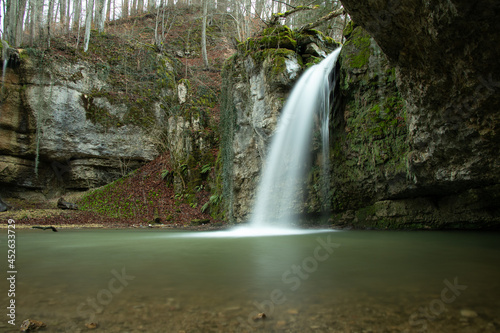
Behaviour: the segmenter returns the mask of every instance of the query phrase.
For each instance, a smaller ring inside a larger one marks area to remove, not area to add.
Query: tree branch
[[[322,17],[316,21],[308,24],[300,28],[298,31],[301,32],[312,29],[318,26],[324,22],[328,21],[335,17],[342,15],[344,11],[343,7],[338,9]]]
[[[319,7],[311,6],[298,6],[291,10],[284,13],[276,13],[272,14],[271,18],[268,25],[274,25],[278,24],[279,19],[285,18],[300,11],[308,10],[312,10],[317,8]]]
[[[295,9],[296,8],[298,7],[296,7],[291,5],[283,1],[275,0],[272,1],[275,2],[285,4],[285,5]]]

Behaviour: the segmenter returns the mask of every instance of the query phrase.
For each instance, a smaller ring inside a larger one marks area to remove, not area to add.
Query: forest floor
[[[220,229],[226,227],[225,223],[210,216],[210,209],[209,205],[203,210],[201,205],[209,202],[210,193],[201,189],[191,198],[190,203],[176,195],[172,185],[165,181],[162,176],[162,170],[168,168],[169,156],[168,152],[161,155],[151,162],[110,184],[89,191],[69,193],[63,196],[64,201],[78,204],[79,210],[60,209],[56,205],[60,197],[49,200],[32,200],[9,198],[3,200],[11,207],[8,211],[0,213],[0,220],[12,219],[16,221],[16,227],[52,226],[71,228],[174,228],[200,230]],[[7,226],[3,223],[0,228]]]

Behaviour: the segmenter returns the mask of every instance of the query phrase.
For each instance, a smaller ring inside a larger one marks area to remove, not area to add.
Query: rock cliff
[[[18,50],[19,62],[8,61],[3,72],[2,97],[0,109],[0,182],[3,192],[24,192],[28,190],[42,192],[47,196],[57,195],[66,190],[78,190],[101,186],[124,175],[157,155],[156,145],[158,125],[166,123],[165,114],[161,108],[159,98],[149,99],[144,92],[131,102],[123,96],[134,96],[117,87],[117,82],[112,81],[112,69],[107,63],[101,64],[75,57],[51,55],[50,60],[46,55],[30,50]],[[163,71],[172,77],[174,69],[168,65]],[[165,96],[176,95],[166,86],[163,92]],[[158,58],[157,67],[169,62]]]
[[[403,227],[414,223],[420,227],[486,227],[499,224],[500,218],[497,202],[499,195],[499,156],[498,109],[500,105],[500,67],[496,60],[500,54],[498,29],[499,24],[493,13],[498,12],[500,4],[493,1],[474,3],[467,1],[439,1],[431,3],[420,1],[372,1],[369,5],[349,0],[344,0],[344,6],[356,23],[365,28],[385,55],[393,69],[397,90],[404,101],[404,123],[406,129],[395,136],[390,148],[402,154],[396,161],[396,172],[386,170],[387,162],[380,168],[372,163],[379,171],[385,169],[385,175],[377,185],[382,187],[373,191],[362,201],[369,204],[364,209],[351,211],[344,215],[347,221],[366,225]],[[350,202],[343,200],[350,208],[357,208],[357,198]],[[385,104],[390,101],[391,93],[384,95]],[[362,181],[367,175],[373,176],[373,171],[357,178]],[[358,63],[354,62],[351,72],[356,72]],[[363,40],[353,36],[359,46]]]
[[[398,195],[408,186],[406,156],[409,150],[407,137],[406,112],[406,103],[401,97],[396,84],[395,71],[374,40],[368,35],[364,29],[351,23],[345,30],[346,39],[339,59],[340,75],[339,93],[336,97],[341,103],[330,124],[332,136],[331,140],[332,198],[332,210],[337,211],[348,211],[363,207],[368,203]]]

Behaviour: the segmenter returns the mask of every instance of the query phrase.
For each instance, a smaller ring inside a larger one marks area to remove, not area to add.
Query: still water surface
[[[413,232],[337,231],[285,236],[212,238],[190,237],[194,233],[151,230],[62,230],[58,233],[38,230],[18,230],[16,236],[16,328],[9,325],[4,313],[0,325],[0,331],[17,332],[22,321],[29,318],[47,323],[46,332],[86,332],[85,323],[96,322],[100,325],[93,332],[396,332],[500,332],[500,241],[498,233],[461,232]],[[6,273],[6,233],[1,233],[2,269]],[[5,314],[8,300],[6,284],[2,279],[2,307]],[[268,317],[264,320],[252,320],[262,311]]]

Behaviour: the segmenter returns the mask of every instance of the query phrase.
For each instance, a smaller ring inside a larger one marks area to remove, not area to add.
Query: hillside
[[[45,64],[85,61],[101,68],[101,73],[106,79],[106,86],[85,96],[86,117],[105,129],[131,125],[151,130],[159,157],[134,171],[125,159],[120,162],[120,178],[106,185],[83,192],[66,191],[64,198],[79,205],[79,211],[55,210],[58,197],[47,201],[38,196],[17,196],[3,199],[13,207],[8,211],[0,214],[19,219],[23,224],[67,224],[146,225],[150,224],[187,225],[197,225],[217,221],[220,216],[215,206],[220,201],[217,194],[215,170],[218,151],[221,77],[220,72],[224,61],[233,51],[225,34],[231,22],[221,18],[214,18],[207,30],[207,50],[210,68],[205,68],[201,56],[201,16],[196,7],[178,8],[173,7],[168,10],[169,21],[163,44],[159,46],[154,44],[155,36],[156,15],[150,13],[111,22],[102,35],[92,30],[88,52],[82,52],[82,32],[52,38],[50,49],[24,48],[20,51],[35,61],[42,59]],[[102,96],[114,104],[126,104],[129,109],[127,116],[119,118],[100,107],[96,101]],[[177,144],[182,140],[169,138],[171,125],[176,128],[182,137],[188,137],[195,145],[202,144],[179,157]],[[183,83],[188,89],[185,101],[179,101],[174,90]],[[153,115],[153,102],[160,104],[163,122],[159,123]],[[188,128],[178,127],[186,122],[190,124]]]

